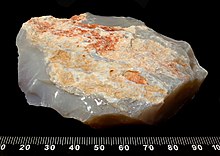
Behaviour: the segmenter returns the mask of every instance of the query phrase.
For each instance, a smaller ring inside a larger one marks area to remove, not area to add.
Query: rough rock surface
[[[189,44],[183,41],[177,41],[164,36],[147,27],[143,22],[129,17],[105,17],[93,15],[89,13],[76,15],[68,19],[58,19],[51,16],[35,17],[23,24],[16,41],[19,55],[18,62],[18,67],[19,85],[26,96],[28,103],[32,105],[50,107],[56,110],[65,117],[75,118],[90,125],[95,127],[128,123],[144,123],[153,124],[172,116],[182,106],[185,101],[192,98],[207,75],[207,71],[199,65]]]

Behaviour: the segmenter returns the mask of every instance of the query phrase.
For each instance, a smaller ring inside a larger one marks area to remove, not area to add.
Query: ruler
[[[145,152],[158,152],[163,151],[172,152],[182,152],[186,151],[190,152],[205,152],[209,153],[211,152],[220,155],[220,137],[216,136],[206,137],[96,137],[98,136],[92,137],[93,136],[85,137],[51,137],[29,136],[0,136],[0,154],[9,152],[13,151],[17,152],[38,151],[47,151],[54,152],[54,151],[71,153],[72,152],[107,152],[111,152],[115,151],[124,152],[134,151],[136,152],[140,151]]]

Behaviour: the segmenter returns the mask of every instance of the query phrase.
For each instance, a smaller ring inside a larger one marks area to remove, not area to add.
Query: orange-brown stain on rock
[[[134,82],[138,84],[147,84],[147,81],[146,80],[143,76],[142,77],[138,71],[129,71],[131,70],[127,71],[123,74],[124,77],[130,81]]]
[[[74,79],[72,73],[70,72],[62,72],[61,74],[60,72],[59,79],[62,84],[62,85],[66,86],[70,86],[74,83]]]
[[[86,18],[85,15],[81,14],[83,15],[75,15],[70,18],[71,20],[78,21],[84,20]]]
[[[56,56],[54,56],[51,58],[50,59],[51,62],[54,63],[59,63],[65,66],[66,67],[70,66],[71,62],[71,57],[69,53],[61,50],[58,50],[55,55]]]
[[[47,30],[52,30],[53,29],[53,25],[45,21],[46,22],[41,22],[34,19],[30,19],[32,20],[29,20],[29,22],[34,24],[37,29],[37,31],[41,32],[42,33],[49,31]]]
[[[95,70],[96,66],[97,66],[97,62],[93,61],[92,60],[89,56],[82,54],[84,55],[79,55],[75,57],[74,66],[74,68],[79,68],[87,72],[91,72],[91,71]]]

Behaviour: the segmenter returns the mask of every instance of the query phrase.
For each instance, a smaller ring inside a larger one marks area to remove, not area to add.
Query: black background
[[[4,35],[2,47],[6,47],[6,49],[2,48],[1,63],[1,80],[1,96],[0,135],[17,135],[58,136],[108,136],[181,136],[219,136],[220,132],[220,78],[220,64],[218,59],[219,47],[219,39],[214,38],[220,34],[216,23],[220,19],[217,13],[216,5],[209,1],[193,3],[189,0],[150,0],[145,4],[138,0],[52,0],[32,0],[25,1],[21,0],[17,2],[8,1],[10,4],[1,5],[1,8],[6,10],[2,15],[8,14],[7,19],[10,22],[2,24],[7,27],[1,32]],[[68,18],[79,13],[90,12],[94,14],[106,16],[130,16],[142,20],[150,27],[162,34],[178,40],[184,40],[190,43],[201,66],[208,70],[209,74],[194,99],[185,105],[176,115],[166,122],[154,126],[146,125],[131,125],[99,130],[93,129],[73,119],[64,118],[55,111],[49,108],[37,107],[28,105],[23,94],[18,86],[17,75],[17,49],[15,43],[16,36],[22,24],[32,17],[47,15],[52,15],[59,18]]]

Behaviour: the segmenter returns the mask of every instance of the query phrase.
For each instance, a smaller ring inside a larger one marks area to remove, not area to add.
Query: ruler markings
[[[136,147],[137,143],[136,136],[135,138],[134,136],[135,145]]]
[[[149,141],[149,144],[153,144],[152,138],[150,137],[148,137]]]
[[[83,142],[84,146],[86,143],[86,139],[87,138],[83,137]]]
[[[110,144],[112,147],[113,143],[113,142],[111,138],[110,139]]]
[[[77,136],[76,139],[76,143],[79,144],[79,140]]]
[[[182,137],[182,139],[184,143],[184,145],[187,145],[186,141],[186,137]]]
[[[97,140],[96,137],[92,139],[94,139],[94,144],[96,145],[97,144]]]
[[[55,139],[55,137],[51,137],[50,141],[51,139],[50,145],[55,145],[56,144]]]
[[[46,137],[44,145],[45,144],[49,145],[48,144],[48,137]]]
[[[108,146],[110,141],[108,136],[105,143],[106,143]]]
[[[207,141],[205,140],[208,140],[204,137],[197,138],[198,142],[200,139],[202,143],[199,144],[206,144],[207,146]]]
[[[172,136],[171,139],[171,144],[175,144]]]
[[[195,142],[197,145],[202,144],[204,144],[204,141],[201,139],[204,137],[197,137],[193,139],[195,140]]]
[[[10,140],[9,144],[13,144],[13,140],[14,138],[10,136]]]
[[[56,145],[59,145],[60,144],[59,139],[61,137],[54,137],[54,141]]]
[[[19,142],[19,144],[22,144],[23,138],[24,137],[20,137]]]
[[[50,145],[52,145],[52,141],[53,137],[52,136],[50,140],[48,136],[49,144]]]
[[[165,137],[158,137],[158,140],[160,140],[159,143],[160,141],[160,145],[164,145],[165,141]]]
[[[10,143],[11,141],[11,136],[9,136],[8,139],[9,144],[12,144]]]
[[[64,143],[62,144],[66,145],[66,137],[61,138],[63,139]]]
[[[103,144],[107,145],[108,143],[107,144],[108,138],[109,137],[104,138],[106,137],[102,137],[103,141]]]
[[[30,136],[31,142],[31,144],[35,144],[36,140],[36,137],[33,138],[33,140]]]
[[[45,137],[47,138],[46,141],[47,146],[49,143],[49,137]]]
[[[59,139],[61,137],[55,137],[54,140],[55,144],[59,145],[60,144]]]
[[[146,143],[144,143],[144,138],[142,137],[141,136],[141,141],[142,145]]]
[[[128,141],[130,145],[131,143],[131,138],[129,136]]]
[[[27,143],[32,144],[32,140],[31,142],[30,137],[27,137]]]
[[[135,138],[131,137],[131,141],[134,145],[134,140],[133,139]]]
[[[14,145],[14,143],[15,137],[12,137],[11,142],[12,145]]]
[[[122,145],[125,145],[124,138],[125,137],[120,137],[120,141],[118,141],[122,143]]]
[[[25,144],[25,138],[26,137],[22,136],[22,143],[20,144]]]
[[[142,144],[140,137],[138,137],[138,145]]]
[[[12,139],[11,144],[14,145],[14,141],[15,137],[12,137]],[[2,142],[1,143],[2,145]]]
[[[209,142],[209,138],[204,137],[206,138],[202,137],[203,141],[206,145],[209,145],[208,140]]]
[[[208,144],[213,144],[212,138],[208,138],[207,140]]]
[[[164,145],[167,144],[167,137],[163,137],[164,139],[163,138],[163,143]]]
[[[165,143],[167,144],[170,140],[170,138],[169,137],[165,137]]]
[[[112,145],[112,140],[109,136],[108,139],[108,144]]]
[[[39,138],[36,138],[36,144],[39,145]]]
[[[210,143],[208,144],[214,144],[214,138],[212,137],[208,139]]]
[[[151,137],[155,145],[156,143],[158,145],[157,137],[153,138]]]
[[[73,139],[72,138],[74,137],[70,137],[70,143],[68,143],[72,145],[73,143]]]
[[[41,143],[45,144],[43,140],[42,141],[42,137],[40,137],[39,140],[39,144],[43,144]]]
[[[63,143],[62,139],[63,141],[62,137],[58,137],[58,141],[60,145],[61,144],[63,147]]]
[[[214,144],[215,141],[216,143],[216,139],[212,137],[207,140],[209,140],[209,144]]]
[[[15,137],[16,139],[15,140],[15,144],[18,144],[19,138],[20,137]]]
[[[74,144],[72,145],[82,144],[87,146],[90,145],[94,144],[99,145],[127,145],[136,145],[134,146],[146,144],[147,145],[153,144],[154,145],[164,145],[168,144],[175,145],[173,144],[184,145],[193,145],[191,144],[200,145],[198,144],[205,145],[210,145],[219,144],[220,142],[220,137],[216,136],[209,137],[205,136],[201,137],[197,136],[197,137],[148,137],[133,137],[135,136],[127,137],[75,137],[46,137],[30,136],[24,137],[26,136],[20,136],[22,137],[17,136],[13,137],[14,136],[0,136],[0,143],[3,144],[25,144],[23,145],[30,144],[34,144],[38,145],[40,144],[44,144],[53,145],[51,144],[61,145]]]
[[[215,142],[220,145],[220,136],[217,140],[217,138],[215,138],[216,141]]]
[[[190,137],[191,139],[191,145],[193,142],[195,145],[196,142],[195,138],[197,137]],[[195,142],[194,142],[194,141],[195,141]]]
[[[153,143],[158,145],[157,138],[158,137],[152,138],[154,137],[151,137],[153,141]]]
[[[220,141],[216,139],[218,138],[212,138],[212,142],[217,142],[216,143],[216,144],[220,144],[219,142]],[[214,144],[215,143],[213,143],[213,144]]]
[[[42,141],[42,137],[40,137],[40,143],[43,142],[41,143],[45,144],[46,138],[43,140]]]
[[[160,141],[158,141],[158,137],[155,137],[154,140],[156,144],[160,145]]]
[[[42,137],[39,138],[39,142],[41,145],[41,143],[45,144],[45,140],[46,139],[42,140]]]
[[[58,145],[59,143],[59,137],[53,137],[52,142],[53,144]]]
[[[183,137],[179,137],[180,139],[181,144],[182,142],[182,145],[185,145]]]
[[[192,144],[193,144],[193,140],[192,137],[189,137],[189,143]]]
[[[65,145],[65,141],[64,137],[60,137],[60,142],[63,144],[61,145]]]
[[[75,145],[75,137],[71,137],[71,144]]]
[[[211,144],[209,142],[209,138],[203,137],[202,136],[203,142],[207,145]]]
[[[2,140],[5,138],[0,136],[0,144],[2,145],[4,141]]]
[[[127,138],[128,137],[124,137],[124,140],[125,144],[129,145]]]
[[[7,142],[10,144],[10,136],[7,138]]]
[[[88,139],[85,140],[85,144],[87,147],[88,143]]]
[[[191,143],[191,137],[188,137],[187,139],[188,141],[189,146]]]
[[[84,146],[84,137],[81,137],[81,142]]]
[[[146,141],[146,137],[142,137],[144,145],[145,144],[146,145],[147,144]]]
[[[139,137],[136,137],[136,144],[139,145]]]
[[[7,137],[5,137],[3,138],[4,142],[8,143],[6,141]]]
[[[33,137],[29,137],[28,141],[30,141],[30,144],[33,144],[33,142],[35,138],[36,137],[31,138]]]
[[[184,137],[184,141],[186,145],[188,144],[187,139],[187,137]]]
[[[16,144],[20,144],[20,138],[18,136],[17,139]],[[7,140],[7,137],[6,138]]]
[[[15,137],[17,138],[15,144],[19,144],[20,138],[19,137]],[[7,140],[7,137],[6,138]]]
[[[159,142],[159,145],[163,145],[163,137],[157,137],[157,141]]]
[[[10,137],[9,135],[8,139],[9,145],[10,143],[11,135]]]
[[[76,142],[76,138],[74,136],[73,141],[73,142],[74,147],[77,143]]]
[[[68,137],[66,137],[67,143],[68,145],[70,142],[70,138]]]
[[[197,137],[192,137],[193,142],[197,145],[199,144],[198,141]]]
[[[141,145],[143,144],[142,138],[140,137],[139,137],[138,138],[139,142],[138,140],[140,146]]]
[[[174,144],[178,144],[182,145],[182,144],[178,138],[179,137],[174,137],[174,139],[176,143]]]
[[[83,144],[81,143],[82,141],[81,137],[77,137],[79,144]]]
[[[23,144],[26,145],[26,137],[23,136]]]
[[[163,140],[161,139],[164,137],[157,137],[157,141],[159,142],[159,145],[163,145],[163,141],[162,143]]]

